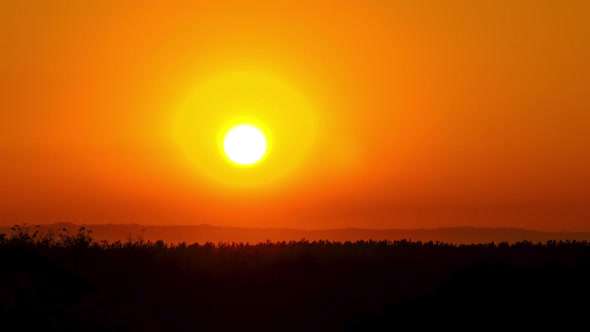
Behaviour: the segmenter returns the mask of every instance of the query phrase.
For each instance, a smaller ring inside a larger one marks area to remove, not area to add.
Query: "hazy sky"
[[[86,223],[207,224],[260,227],[325,228],[339,227],[412,228],[448,226],[520,227],[544,230],[590,230],[590,0],[450,1],[280,1],[124,1],[120,0],[82,1],[4,1],[0,6],[0,224],[66,222]],[[236,116],[250,116],[262,121],[276,142],[265,163],[251,169],[231,168],[214,148],[221,125]]]

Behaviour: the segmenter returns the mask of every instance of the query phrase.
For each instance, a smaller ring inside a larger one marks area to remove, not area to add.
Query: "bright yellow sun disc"
[[[224,152],[229,159],[235,163],[241,165],[251,165],[262,159],[267,150],[267,143],[265,135],[256,127],[249,125],[240,125],[231,129],[225,136],[223,143]]]

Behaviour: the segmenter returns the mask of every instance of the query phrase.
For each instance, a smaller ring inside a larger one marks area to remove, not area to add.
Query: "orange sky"
[[[548,230],[590,230],[590,2],[583,0],[457,1],[220,1],[121,1],[25,1],[7,0],[0,7],[0,224],[66,222],[91,223],[198,224],[316,229],[337,227],[408,228],[451,226],[504,226]],[[216,143],[215,133],[221,121],[232,121],[233,111],[214,106],[222,99],[227,103],[251,102],[245,115],[262,118],[277,143],[260,168],[230,169],[219,154],[208,153]],[[238,97],[224,97],[224,91],[237,91]]]

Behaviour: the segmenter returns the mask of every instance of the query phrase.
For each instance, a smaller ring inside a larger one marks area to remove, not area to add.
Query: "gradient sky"
[[[0,3],[0,224],[67,222],[84,223],[203,224],[314,229],[339,227],[406,228],[455,226],[518,227],[542,230],[590,230],[590,0],[326,1],[135,1],[115,0],[63,1],[7,1]],[[210,153],[219,121],[232,121],[233,112],[214,108],[217,99],[234,102],[241,99],[263,104],[246,116],[262,117],[277,143],[264,166],[248,171],[227,168],[220,154]],[[238,91],[234,97],[224,99],[225,91]]]

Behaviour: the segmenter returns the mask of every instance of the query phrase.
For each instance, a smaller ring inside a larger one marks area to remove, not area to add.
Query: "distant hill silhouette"
[[[378,240],[395,240],[406,239],[416,241],[436,241],[457,244],[471,244],[495,242],[506,242],[513,243],[525,240],[533,242],[545,242],[549,240],[567,240],[590,241],[590,232],[545,232],[514,228],[488,228],[458,227],[423,229],[396,229],[380,230],[356,228],[309,230],[278,228],[255,228],[221,227],[204,224],[200,225],[150,226],[135,224],[87,224],[57,223],[55,224],[41,225],[41,229],[45,230],[50,228],[56,230],[65,228],[74,234],[81,225],[92,231],[92,236],[95,241],[106,240],[110,242],[142,239],[146,241],[154,241],[161,240],[168,243],[188,242],[186,243],[228,242],[256,243],[270,241],[298,241],[304,239],[310,241],[322,240],[337,241]],[[10,226],[0,227],[0,233],[11,233]]]

